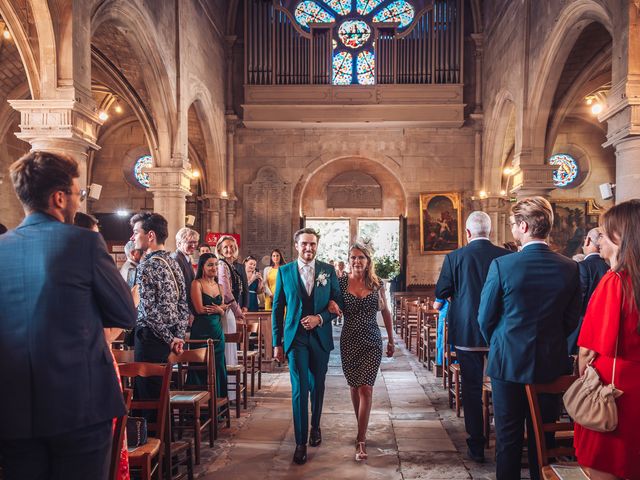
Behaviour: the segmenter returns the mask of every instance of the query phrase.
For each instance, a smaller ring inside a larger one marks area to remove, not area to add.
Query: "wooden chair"
[[[194,440],[195,463],[200,465],[201,438],[202,430],[208,430],[210,447],[214,446],[216,416],[214,406],[214,399],[216,392],[213,347],[213,341],[209,339],[206,347],[187,350],[178,355],[172,353],[169,357],[169,361],[177,365],[177,390],[170,390],[170,404],[173,422],[173,411],[178,411],[177,422],[172,423],[174,429],[180,432],[185,429],[193,429]],[[194,372],[201,372],[205,374],[206,381],[204,385],[199,384],[187,383],[189,371]],[[209,417],[203,423],[200,418],[206,411]]]
[[[112,352],[117,364],[134,363],[134,351],[132,350],[117,349],[113,348]]]
[[[117,418],[116,422],[115,422],[110,460],[109,479],[112,480],[120,480],[119,470],[123,443],[126,442],[126,424],[133,394],[132,389],[124,389],[123,394],[126,410],[125,414]]]
[[[236,394],[236,417],[240,419],[241,402],[245,410],[247,407],[247,375],[246,368],[241,364],[238,365],[227,365],[226,368],[229,382],[234,386]],[[225,333],[225,342],[239,344],[241,349],[245,351],[246,347],[244,343],[246,337],[244,334],[245,327],[242,323],[243,327],[237,333]]]
[[[131,403],[131,410],[141,409],[156,411],[156,422],[146,424],[150,435],[152,431],[154,436],[148,435],[147,443],[129,451],[129,463],[131,468],[140,468],[140,475],[143,480],[150,480],[156,471],[158,480],[163,478],[163,448],[166,444],[166,429],[169,400],[169,383],[172,370],[172,364],[134,363],[119,364],[120,374],[122,378],[134,379],[136,377],[162,377],[162,385],[159,398],[154,400],[139,400],[133,399]],[[155,466],[151,465],[155,459]]]
[[[411,351],[412,339],[415,335],[417,340],[419,324],[420,310],[420,300],[418,299],[406,302],[404,329],[405,336],[404,337],[406,347],[408,351]]]
[[[451,351],[448,338],[448,327],[445,322],[444,329],[444,337],[443,358],[442,362],[443,376],[443,387],[445,390],[448,388],[448,384],[451,384],[453,373],[449,368],[450,365],[454,364],[456,357],[456,353]]]
[[[449,365],[448,372],[449,379],[448,394],[449,407],[452,409],[455,403],[456,416],[460,418],[461,412],[461,405],[462,391],[461,386],[462,384],[460,367],[459,363],[453,363]]]
[[[251,341],[251,334],[256,334],[256,350],[247,349],[246,356],[246,362],[242,360],[246,370],[247,368],[251,376],[251,396],[255,396],[255,378],[257,372],[258,380],[258,391],[261,387],[262,362],[263,350],[262,329],[260,319],[256,323],[247,323],[246,338],[247,346],[250,347]]]
[[[543,423],[538,400],[538,394],[563,394],[578,377],[573,375],[566,375],[560,377],[553,382],[545,384],[530,384],[525,386],[528,401],[532,419],[541,478],[547,480],[559,480],[560,478],[551,466],[550,459],[568,456],[576,456],[572,441],[569,445],[563,445],[548,449],[545,437],[545,433],[573,432],[574,424],[570,419],[548,423]],[[557,461],[554,465],[584,473],[576,462],[569,462]],[[564,439],[568,437],[563,434]]]
[[[483,434],[485,438],[485,447],[490,448],[491,420],[493,414],[492,411],[492,387],[491,382],[489,377],[484,377],[482,389],[482,397],[483,419]]]

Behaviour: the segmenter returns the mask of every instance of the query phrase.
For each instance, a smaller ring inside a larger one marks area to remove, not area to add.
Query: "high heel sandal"
[[[366,451],[366,444],[363,440],[363,442],[356,442],[356,447],[355,460],[358,461],[367,460],[368,456],[367,452]]]

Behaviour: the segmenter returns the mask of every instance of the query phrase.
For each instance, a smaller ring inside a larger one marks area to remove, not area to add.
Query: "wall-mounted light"
[[[597,115],[601,113],[603,109],[603,105],[600,103],[594,103],[591,107],[591,112],[595,115]]]
[[[510,176],[511,175],[514,173],[514,169],[510,167],[505,167],[503,171],[504,175]]]
[[[223,198],[227,198],[228,197],[228,193],[226,191],[222,191],[221,193],[221,197]]]
[[[479,192],[480,199],[481,198],[487,198],[488,194],[486,191],[483,190]]]
[[[507,193],[506,190],[501,190],[500,193],[501,196],[506,196]]]
[[[9,40],[11,39],[11,35],[6,25],[3,31],[3,35],[2,33],[4,39]]]
[[[200,177],[200,173],[199,170],[192,170],[192,173],[191,171],[192,178],[198,178]]]
[[[593,115],[599,115],[603,111],[607,101],[607,97],[611,87],[610,83],[600,87],[595,91],[585,96],[585,101],[586,105],[591,107],[590,110]]]
[[[128,210],[124,209],[119,209],[115,212],[117,216],[121,217],[125,217],[129,215],[129,214]]]
[[[99,120],[103,122],[105,122],[107,119],[108,121],[109,116],[106,111],[102,110],[101,110],[98,115]]]
[[[114,108],[114,110],[117,114],[121,114],[123,111],[123,109],[121,105],[116,101]]]

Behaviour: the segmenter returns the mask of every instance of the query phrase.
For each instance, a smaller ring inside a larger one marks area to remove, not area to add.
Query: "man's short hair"
[[[91,230],[92,229],[99,224],[98,219],[92,215],[82,212],[77,212],[74,218],[74,225]]]
[[[316,242],[320,243],[319,242],[320,238],[320,234],[314,229],[309,227],[306,227],[295,232],[294,237],[294,243],[296,243],[297,244],[299,237],[304,234],[311,234],[315,236],[316,238]]]
[[[147,212],[141,212],[131,217],[130,224],[133,228],[136,223],[141,222],[141,227],[145,232],[154,231],[156,238],[157,244],[164,244],[168,236],[168,222],[163,216],[157,213]]]
[[[17,196],[22,204],[33,211],[46,211],[49,207],[49,199],[52,193],[61,190],[70,193],[73,179],[79,177],[78,165],[76,161],[63,155],[40,151],[32,151],[22,157],[10,166],[10,176]]]
[[[595,247],[599,249],[602,236],[601,230],[597,227],[592,229],[587,233],[587,237],[591,240],[591,242]]]
[[[179,245],[188,243],[190,241],[198,241],[200,236],[198,232],[188,227],[181,227],[176,234],[176,244]]]
[[[489,237],[491,230],[491,220],[490,216],[486,213],[481,211],[474,211],[467,217],[466,224],[466,229],[470,232],[472,237]]]
[[[552,227],[554,219],[553,211],[550,203],[543,197],[538,196],[523,199],[517,202],[512,208],[512,214],[516,223],[526,222],[529,227],[531,238],[544,239],[548,237]]]

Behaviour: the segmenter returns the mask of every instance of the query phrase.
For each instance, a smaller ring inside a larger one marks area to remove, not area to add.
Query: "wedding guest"
[[[257,272],[257,262],[256,258],[252,256],[249,256],[243,261],[246,273],[249,292],[248,312],[257,312],[259,308],[258,294],[263,293],[263,281],[262,276],[258,270]]]
[[[190,311],[192,315],[195,314],[190,294],[191,290],[191,283],[193,282],[195,274],[192,264],[192,256],[198,244],[199,236],[198,232],[187,227],[181,227],[176,234],[176,251],[170,255],[178,264],[183,274],[185,282],[186,300],[189,306]]]
[[[208,244],[205,243],[201,243],[198,247],[199,255],[202,255],[206,253],[212,253],[211,248]]]
[[[228,307],[223,301],[221,289],[216,280],[217,272],[217,258],[212,253],[205,253],[200,256],[197,272],[191,287],[192,304],[196,313],[191,330],[190,340],[211,339],[215,340],[216,389],[219,397],[227,397],[227,378],[225,356],[225,341],[222,323],[222,318]],[[191,384],[206,384],[206,372],[189,372],[187,382]],[[197,347],[201,345],[193,345]]]
[[[345,275],[345,262],[343,261],[338,261],[336,267],[336,273],[338,277],[339,278],[340,278]]]
[[[367,460],[366,438],[372,402],[373,388],[381,362],[383,346],[380,330],[377,323],[377,312],[381,311],[388,338],[386,350],[387,357],[392,357],[395,349],[391,314],[387,305],[386,294],[382,283],[376,275],[371,252],[364,242],[358,241],[349,248],[350,273],[338,279],[344,302],[343,312],[335,310],[337,306],[334,301],[330,305],[330,312],[344,315],[344,323],[340,339],[340,352],[343,371],[350,389],[351,398],[357,420],[357,431],[355,461]]]
[[[241,277],[233,266],[234,259],[237,257],[238,247],[235,238],[229,235],[223,235],[218,241],[216,245],[216,251],[218,259],[217,268],[217,275],[223,302],[229,307],[222,318],[223,333],[236,333],[237,329],[235,321],[244,319],[244,315],[238,303],[238,299],[243,295],[243,286]],[[226,365],[238,365],[237,352],[237,347],[236,343],[227,343],[225,346],[225,355]],[[235,392],[228,392],[231,400],[235,399]]]
[[[134,287],[136,278],[137,267],[142,257],[143,253],[141,249],[136,249],[133,241],[129,240],[124,248],[124,252],[127,259],[120,269],[120,274],[127,283],[130,289]]]
[[[92,215],[81,212],[77,212],[74,218],[74,225],[96,232],[100,233],[99,226],[99,222],[97,218]]]
[[[263,276],[264,282],[265,304],[265,310],[271,310],[273,298],[275,291],[276,282],[278,270],[280,266],[284,265],[286,261],[282,253],[279,249],[275,249],[271,252],[270,261],[270,265],[264,269]]]
[[[638,306],[640,302],[640,236],[637,229],[640,224],[640,200],[634,199],[614,206],[601,217],[601,253],[610,263],[611,269],[601,280],[593,293],[587,309],[578,341],[580,347],[579,360],[579,374],[583,375],[587,365],[591,360],[604,385],[612,383],[615,372],[615,387],[624,392],[616,401],[618,413],[618,427],[612,432],[598,432],[584,428],[576,422],[574,442],[578,463],[585,468],[592,480],[627,479],[640,479],[640,445],[637,440],[640,429],[640,415],[637,408],[640,403],[640,318]]]
[[[180,354],[183,350],[184,340],[190,314],[186,296],[184,277],[178,264],[165,249],[164,245],[168,235],[168,227],[166,219],[158,213],[143,212],[133,216],[130,221],[133,231],[132,239],[135,243],[135,248],[143,249],[146,253],[138,268],[136,283],[139,295],[138,314],[135,331],[134,354],[136,362],[166,363],[170,353]],[[138,377],[135,384],[135,395],[141,399],[158,399],[161,387],[161,379],[156,377],[144,378]]]
[[[125,406],[104,334],[103,328],[133,328],[135,312],[131,296],[99,234],[72,225],[76,212],[85,196],[79,185],[79,168],[77,162],[63,155],[33,150],[11,165],[9,177],[27,216],[19,226],[0,237],[0,376],[3,392],[0,396],[0,456],[4,479],[9,480],[43,478],[87,479],[106,480],[108,476],[113,418],[125,414]]]
[[[525,420],[529,433],[533,431],[525,390],[525,384],[551,382],[571,371],[565,338],[577,327],[581,301],[578,264],[550,249],[547,242],[553,223],[553,211],[549,202],[541,196],[519,200],[512,208],[510,219],[512,235],[523,246],[521,252],[502,256],[492,261],[482,290],[478,315],[480,329],[489,346],[486,375],[491,377],[496,433],[496,480],[520,479]],[[558,419],[562,400],[555,395],[539,397],[542,420],[548,422]],[[531,479],[538,480],[540,474],[534,436],[528,435],[528,460]]]

